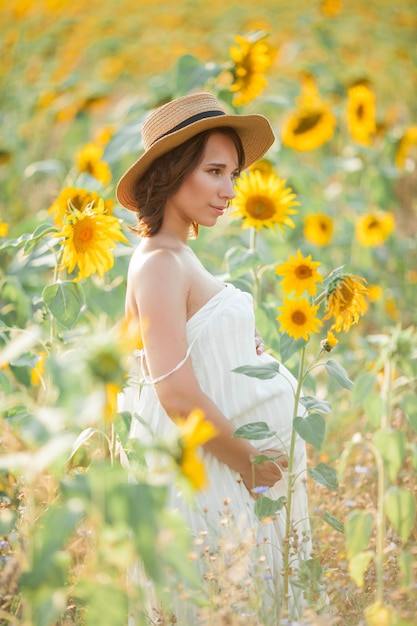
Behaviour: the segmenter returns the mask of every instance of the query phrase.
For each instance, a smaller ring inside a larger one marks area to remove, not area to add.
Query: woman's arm
[[[133,286],[142,326],[147,364],[151,377],[155,379],[171,371],[185,356],[188,345],[186,332],[188,285],[181,263],[173,252],[166,250],[159,250],[150,254],[146,262],[130,277],[136,282]],[[258,486],[272,487],[281,477],[281,471],[276,462],[266,462],[253,468],[252,459],[260,453],[247,440],[233,437],[234,427],[213,402],[201,389],[194,372],[190,358],[180,368],[155,385],[155,389],[160,403],[170,417],[187,416],[196,408],[202,410],[205,416],[216,428],[218,435],[204,445],[204,449],[239,473],[248,489]],[[285,467],[284,458],[280,464]],[[268,451],[269,456],[273,453]]]

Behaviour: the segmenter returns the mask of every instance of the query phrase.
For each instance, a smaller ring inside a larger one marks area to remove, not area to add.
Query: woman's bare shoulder
[[[182,265],[180,256],[175,248],[153,242],[150,244],[146,242],[146,245],[140,244],[134,252],[131,258],[129,266],[129,277],[137,279],[139,278],[143,279],[151,277],[156,278],[161,274],[167,276],[178,274],[182,272]]]
[[[189,291],[189,278],[181,252],[169,245],[164,245],[163,240],[159,246],[157,241],[152,241],[150,246],[148,242],[140,244],[134,252],[130,263],[127,280],[126,306],[128,310],[139,311],[143,314],[151,315],[155,317],[156,313],[160,308],[185,310]]]

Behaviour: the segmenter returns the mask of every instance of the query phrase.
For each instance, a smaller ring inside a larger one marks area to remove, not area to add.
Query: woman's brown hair
[[[231,138],[237,150],[239,171],[243,166],[244,160],[243,147],[239,136],[235,130],[228,127],[213,129],[198,134],[155,160],[141,178],[135,182],[134,193],[137,210],[137,225],[132,229],[142,237],[149,237],[155,235],[161,227],[166,203],[169,197],[176,193],[186,177],[194,171],[200,162],[209,136],[215,132],[219,132]],[[198,236],[198,224],[194,222],[192,226],[192,236]]]

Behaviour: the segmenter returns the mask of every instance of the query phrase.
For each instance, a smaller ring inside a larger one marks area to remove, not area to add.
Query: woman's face
[[[194,171],[187,176],[178,191],[167,200],[165,214],[174,212],[188,224],[194,222],[204,226],[213,226],[217,220],[225,211],[230,201],[235,196],[234,187],[235,180],[239,174],[239,168],[237,151],[233,141],[230,137],[219,132],[215,132],[209,136],[200,161]]]

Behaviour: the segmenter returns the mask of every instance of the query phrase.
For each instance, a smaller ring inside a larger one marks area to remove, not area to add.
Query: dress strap
[[[205,324],[202,324],[198,331],[188,345],[184,358],[173,368],[168,372],[158,377],[154,378],[150,377],[146,372],[147,368],[144,349],[134,351],[134,356],[140,359],[141,378],[138,382],[143,385],[152,385],[164,380],[177,371],[182,367],[189,357],[194,344],[201,333],[205,329],[210,318],[212,316],[220,310],[224,305],[224,303],[227,298],[223,297],[215,307],[210,316],[208,316]],[[225,289],[229,286],[227,285]]]
[[[181,368],[189,357],[195,340],[197,335],[189,345],[187,349],[186,353],[183,359],[172,369],[168,372],[156,378],[152,378],[146,374],[146,368],[145,354],[143,349],[139,351],[135,351],[135,355],[140,357],[141,368],[142,378],[140,383],[146,385],[151,385],[155,384],[164,380],[177,371]],[[139,352],[139,354],[136,353]]]

